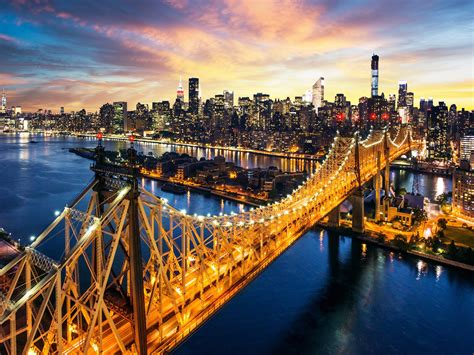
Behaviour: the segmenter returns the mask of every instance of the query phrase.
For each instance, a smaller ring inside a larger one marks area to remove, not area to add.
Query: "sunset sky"
[[[236,97],[262,92],[281,98],[303,94],[320,75],[325,77],[326,99],[333,100],[336,93],[342,92],[354,103],[362,96],[370,96],[370,59],[373,52],[380,56],[380,93],[397,93],[398,80],[408,80],[408,90],[414,92],[417,106],[421,96],[474,110],[474,4],[473,0],[369,1],[216,0],[212,1],[190,0],[128,0],[61,1],[43,0],[2,0],[0,4],[0,89],[5,86],[8,96],[8,105],[20,105],[27,111],[46,108],[56,111],[63,105],[67,111],[83,108],[94,112],[105,102],[128,101],[130,109],[139,101],[146,103],[166,99],[175,100],[178,79],[182,76],[187,98],[187,77],[200,77],[203,99],[227,89],[234,91]]]

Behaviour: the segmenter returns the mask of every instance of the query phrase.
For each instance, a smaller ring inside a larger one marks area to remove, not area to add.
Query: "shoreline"
[[[319,158],[314,155],[308,154],[277,152],[273,152],[262,150],[235,147],[219,146],[209,145],[201,143],[188,143],[158,140],[150,138],[139,138],[135,137],[135,142],[166,145],[172,145],[182,147],[208,149],[221,150],[233,152],[245,153],[282,158],[291,159],[304,160],[312,162],[317,162],[324,157],[322,156]],[[128,141],[128,137],[113,137],[104,135],[102,139],[112,141]],[[96,138],[96,134],[83,133],[70,135],[80,138]]]
[[[336,227],[330,226],[325,222],[318,222],[316,225],[328,231],[332,231],[339,234],[343,233],[345,237],[346,236],[360,240],[374,245],[385,249],[394,251],[406,254],[424,259],[432,262],[436,262],[444,265],[453,267],[461,269],[468,271],[474,272],[474,265],[470,265],[441,257],[424,253],[417,251],[411,250],[405,251],[398,248],[392,245],[385,243],[381,243],[369,236],[369,232],[360,233],[352,231],[352,229],[345,227]]]
[[[169,179],[165,177],[159,177],[141,173],[141,177],[165,183],[170,183],[182,186],[194,191],[206,194],[210,194],[214,196],[223,198],[247,205],[253,207],[259,207],[263,205],[267,201],[261,201],[261,204],[247,200],[243,200],[226,192],[206,187],[200,186],[189,185],[181,182]],[[255,198],[251,198],[255,200]]]
[[[260,200],[256,198],[252,197],[248,197],[245,195],[235,195],[229,192],[223,191],[209,187],[187,184],[183,182],[172,179],[162,176],[158,176],[140,171],[140,177],[164,183],[171,183],[177,185],[183,186],[190,190],[193,190],[199,193],[210,194],[214,196],[227,199],[235,202],[244,204],[253,207],[259,207],[271,201]],[[94,161],[94,160],[91,156],[76,148],[69,148],[69,152],[75,154],[79,157]],[[244,197],[243,200],[240,196]]]
[[[197,143],[184,143],[169,141],[163,141],[145,138],[135,138],[136,142],[152,144],[169,145],[180,147],[219,150],[240,153],[248,153],[263,156],[285,159],[291,159],[307,161],[314,164],[318,163],[325,156],[319,157],[309,154],[288,153],[280,152],[271,152],[263,150],[258,150],[234,147],[215,146]],[[391,164],[390,168],[405,170],[411,171],[415,173],[446,177],[452,177],[452,171],[447,172],[434,169],[434,170],[415,168],[412,166],[396,164]],[[78,138],[96,138],[95,134],[83,133],[51,132],[47,133],[44,131],[19,131],[17,132],[0,132],[0,135],[5,134],[4,135],[25,133],[32,134],[44,134],[60,136],[72,136]],[[111,137],[105,136],[101,139],[111,141],[128,141],[127,137]]]

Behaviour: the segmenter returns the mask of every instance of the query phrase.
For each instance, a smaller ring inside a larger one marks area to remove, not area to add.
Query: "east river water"
[[[474,277],[472,273],[440,265],[365,244],[351,238],[314,228],[303,236],[250,284],[176,350],[175,354],[394,354],[472,354],[474,350]],[[68,148],[80,146],[93,147],[94,141],[67,137],[54,137],[19,135],[0,135],[0,225],[24,243],[28,243],[30,236],[38,234],[54,217],[54,211],[62,209],[91,180],[90,161],[68,152]],[[171,204],[190,213],[210,214],[237,212],[245,207],[236,203],[191,192],[184,195],[175,195],[162,192],[157,183],[143,180],[142,184],[149,190],[168,199]],[[291,162],[279,158],[235,153],[225,157],[244,167],[267,166],[274,165],[286,170],[291,168]],[[419,175],[419,191],[430,198],[452,189],[450,179],[429,175]],[[390,175],[396,187],[404,187],[411,192],[414,173],[394,169]],[[184,150],[171,146],[138,144],[137,149],[159,155],[168,150]],[[221,153],[200,149],[193,152],[188,149],[186,153],[209,157]],[[107,150],[123,147],[125,143],[105,142]],[[54,239],[48,247],[59,252],[62,246],[54,244]]]

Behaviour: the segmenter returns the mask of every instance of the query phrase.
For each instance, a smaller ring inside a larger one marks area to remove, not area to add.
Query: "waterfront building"
[[[99,111],[98,125],[99,125],[98,129],[101,131],[108,133],[113,133],[113,122],[115,113],[115,109],[113,105],[107,103],[103,105],[102,105]]]
[[[379,69],[379,56],[374,54],[372,57],[371,64],[371,96],[373,97],[378,96],[378,89]]]
[[[127,102],[115,102],[113,103],[114,111],[114,115],[113,119],[112,126],[113,133],[120,133],[126,131],[126,127],[125,126],[127,119]]]
[[[474,152],[474,130],[472,130],[467,134],[461,138],[460,143],[460,152],[459,157],[461,161],[463,160],[470,161],[471,157]]]
[[[427,120],[428,128],[427,135],[427,139],[428,159],[435,160],[446,161],[450,156],[450,148],[448,138],[448,108],[444,102],[439,102],[439,105],[429,110]]]
[[[316,111],[317,112],[322,105],[324,100],[324,78],[320,77],[315,83],[313,86],[312,95],[312,102],[314,107]]]
[[[453,211],[463,214],[471,218],[474,218],[474,152],[471,152],[470,161],[465,160],[461,161],[460,167],[455,169],[453,176]]]

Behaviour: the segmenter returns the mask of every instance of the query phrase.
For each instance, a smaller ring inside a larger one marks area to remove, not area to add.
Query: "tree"
[[[413,223],[415,223],[419,224],[427,220],[427,212],[419,208],[414,208],[413,213],[414,214],[413,219]]]
[[[448,247],[447,252],[447,256],[451,258],[455,258],[458,250],[457,249],[456,244],[455,246],[454,240],[451,240],[451,241]]]
[[[409,249],[409,245],[408,245],[406,236],[402,234],[397,234],[394,238],[392,242],[393,245],[403,251],[405,251]]]
[[[445,218],[441,218],[439,219],[438,219],[437,223],[438,227],[442,229],[443,230],[447,228],[447,220]]]
[[[440,204],[442,205],[443,204],[447,202],[448,196],[446,193],[443,193],[435,197],[435,201]]]
[[[432,251],[436,253],[441,246],[442,244],[441,240],[438,236],[434,236],[433,238],[432,245]]]
[[[410,238],[408,243],[410,248],[412,248],[416,247],[416,246],[418,242],[419,241],[417,236],[414,234],[412,234]]]

